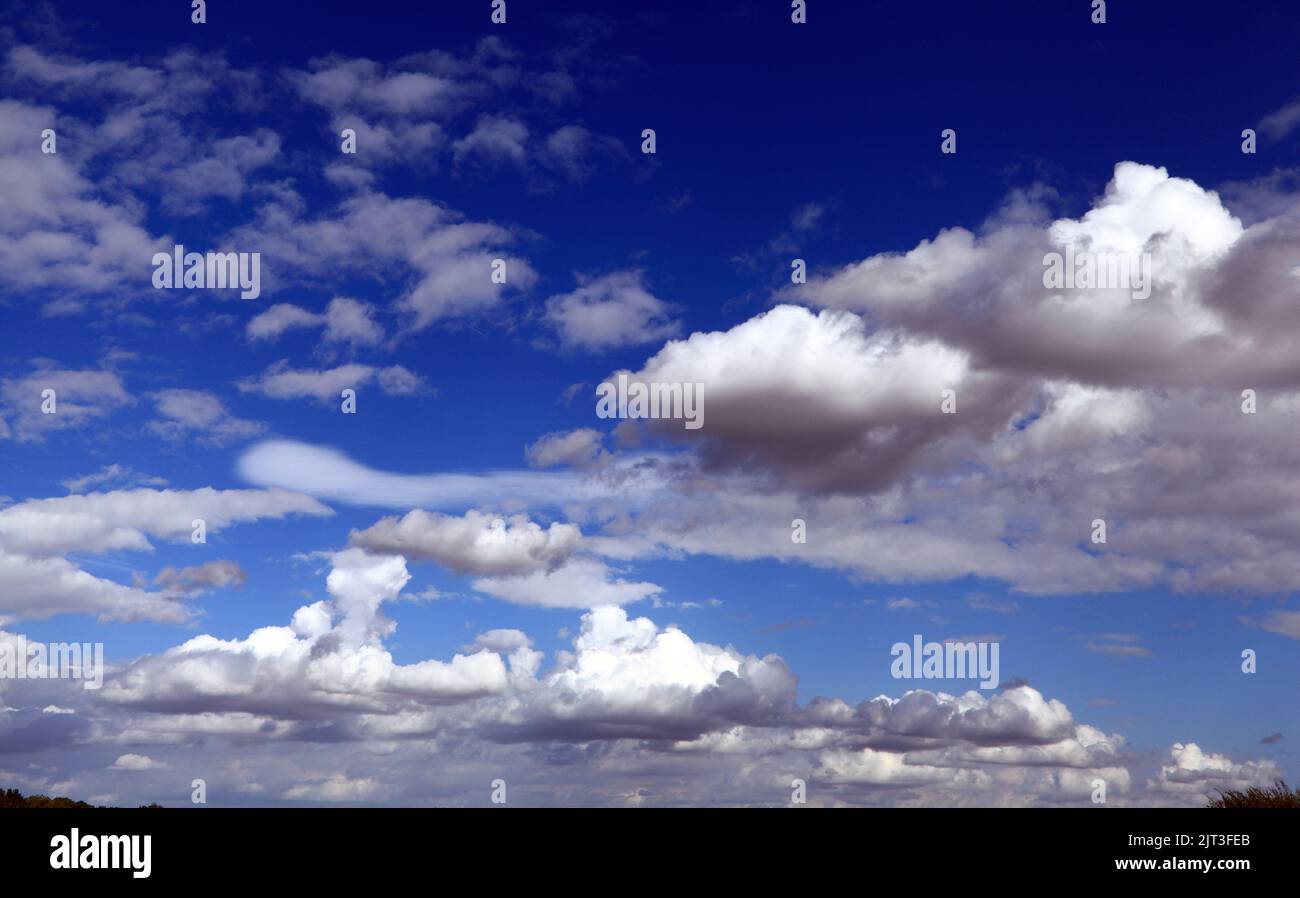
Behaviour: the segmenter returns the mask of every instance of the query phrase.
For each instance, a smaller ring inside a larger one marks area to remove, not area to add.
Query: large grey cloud
[[[989,576],[1030,592],[1103,591],[1158,585],[1181,590],[1275,593],[1296,587],[1298,520],[1291,510],[1300,487],[1292,439],[1300,397],[1294,338],[1300,272],[1295,195],[1272,205],[1275,214],[1244,225],[1213,192],[1149,166],[1121,163],[1104,195],[1081,217],[1051,219],[1022,196],[994,214],[979,233],[951,229],[905,253],[876,255],[781,292],[783,303],[729,329],[669,342],[631,375],[635,380],[703,383],[706,426],[687,432],[673,421],[621,424],[619,433],[671,440],[687,448],[676,463],[659,467],[680,494],[606,530],[608,553],[636,557],[665,548],[749,558],[771,556],[845,568],[888,580]],[[1151,295],[1113,289],[1044,288],[1044,255],[1067,248],[1151,260]],[[809,522],[808,543],[791,544],[790,523],[796,517]],[[1105,545],[1089,545],[1091,521],[1100,518],[1109,526]],[[940,396],[954,390],[955,414],[944,414]],[[701,476],[712,485],[707,501],[693,494]],[[788,300],[827,307],[814,312]]]

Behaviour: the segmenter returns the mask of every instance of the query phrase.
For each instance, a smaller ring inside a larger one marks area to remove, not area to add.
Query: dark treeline
[[[0,809],[17,808],[60,808],[91,809],[104,806],[96,806],[82,801],[78,801],[65,797],[56,797],[52,798],[44,795],[23,796],[19,790],[11,788],[0,791]],[[155,803],[143,807],[161,807]]]

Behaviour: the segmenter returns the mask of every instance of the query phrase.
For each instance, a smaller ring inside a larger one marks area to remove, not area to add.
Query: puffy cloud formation
[[[649,293],[644,284],[644,271],[630,270],[610,273],[599,277],[581,280],[578,288],[569,293],[553,296],[546,301],[546,320],[557,332],[564,347],[600,351],[626,345],[653,343],[675,336],[680,332],[680,322],[671,318],[671,306]]]
[[[214,237],[213,251],[255,246],[266,266],[268,292],[357,272],[395,291],[392,307],[408,333],[447,319],[484,313],[538,280],[527,260],[507,250],[526,234],[511,226],[468,219],[456,211],[421,198],[396,198],[379,191],[381,179],[396,166],[434,171],[444,150],[459,158],[503,155],[519,166],[534,158],[545,171],[578,181],[621,145],[575,124],[561,124],[529,146],[527,124],[491,114],[457,138],[458,117],[473,105],[516,96],[539,110],[561,102],[574,91],[574,74],[525,60],[491,37],[464,54],[418,53],[385,66],[371,60],[333,56],[280,72],[233,69],[220,54],[183,49],[143,62],[91,61],[20,45],[7,50],[0,71],[8,87],[58,99],[59,153],[44,155],[30,137],[55,124],[56,108],[8,100],[0,104],[0,176],[10,213],[0,228],[0,279],[16,292],[47,300],[51,287],[66,294],[45,303],[46,314],[77,314],[100,308],[113,314],[151,290],[139,261],[172,248],[173,238],[151,234],[144,224],[150,211],[182,219],[203,215],[215,204],[253,202],[253,217]],[[327,113],[332,134],[354,131],[358,152],[321,163],[325,176],[345,193],[338,202],[316,207],[282,175],[300,162],[284,155],[276,132],[253,122],[273,105]],[[269,339],[290,327],[323,327],[327,345],[378,346],[384,333],[366,305],[341,297],[321,313],[280,302],[248,327],[250,339]],[[508,262],[509,280],[501,285],[489,276],[498,257]],[[109,292],[110,301],[88,304],[84,294]]]
[[[173,388],[159,391],[153,397],[160,417],[149,424],[150,429],[167,440],[179,440],[191,437],[204,445],[219,446],[255,437],[266,429],[264,424],[239,418],[229,414],[223,401],[212,393],[195,390]]]
[[[591,178],[602,166],[627,158],[627,150],[617,138],[597,135],[581,125],[569,124],[557,128],[547,136],[538,154],[541,162],[546,167],[563,175],[573,182],[581,183]]]
[[[464,98],[463,88],[447,75],[418,71],[386,71],[372,60],[335,58],[314,61],[309,70],[292,73],[295,84],[303,98],[330,109],[372,109],[382,114],[412,116],[445,114]]]
[[[1180,743],[1142,790],[1133,787],[1141,759],[1127,754],[1123,738],[1077,722],[1066,706],[1023,684],[990,694],[916,690],[852,704],[828,697],[797,703],[797,678],[778,655],[759,657],[693,639],[684,632],[607,605],[585,612],[571,651],[560,651],[549,668],[526,634],[510,628],[484,632],[450,659],[396,663],[384,644],[396,630],[382,609],[397,599],[410,578],[403,558],[351,548],[330,555],[329,598],[298,608],[288,626],[262,627],[240,640],[202,636],[112,671],[101,694],[63,695],[61,708],[48,697],[51,682],[24,683],[11,700],[39,700],[59,712],[33,716],[20,708],[0,716],[0,746],[11,737],[39,741],[52,735],[102,745],[108,754],[101,777],[161,775],[181,763],[211,765],[245,796],[294,802],[470,801],[495,774],[508,773],[515,801],[553,803],[580,789],[586,803],[622,803],[630,795],[659,804],[787,803],[791,777],[804,779],[813,804],[1078,804],[1090,802],[1096,779],[1106,781],[1109,803],[1201,803],[1212,789],[1265,783],[1278,772],[1272,761],[1239,762]],[[277,745],[314,743],[287,767]],[[382,752],[386,764],[354,773],[353,760]]]
[[[525,146],[529,136],[528,128],[519,120],[505,116],[485,115],[480,117],[473,131],[453,144],[453,158],[457,163],[476,158],[481,158],[487,161],[503,161],[523,166],[527,158]]]
[[[355,347],[379,345],[384,339],[383,329],[374,319],[376,310],[373,305],[344,297],[334,297],[322,313],[315,313],[289,303],[277,303],[250,319],[246,327],[246,334],[251,341],[272,341],[288,330],[320,327],[324,329],[323,339],[326,343],[343,344]]]
[[[649,618],[630,619],[624,610],[606,606],[586,613],[573,648],[543,680],[544,691],[529,696],[529,711],[542,717],[541,726],[555,738],[571,740],[616,736],[622,738],[689,738],[719,726],[742,722],[775,721],[793,705],[797,681],[778,656],[746,657],[731,649],[696,642],[676,627],[660,630]]]
[[[358,389],[374,381],[386,395],[411,396],[429,392],[430,388],[422,377],[399,365],[382,368],[356,363],[341,365],[331,369],[292,369],[287,360],[283,359],[268,367],[259,377],[240,380],[236,384],[240,390],[276,399],[309,398],[322,403],[338,402],[343,389]]]
[[[209,534],[235,523],[266,518],[281,518],[289,514],[327,515],[332,512],[312,498],[282,490],[220,490],[205,488],[191,491],[140,489],[30,500],[0,510],[0,544],[5,550],[34,555],[49,555],[75,551],[97,553],[115,550],[148,550],[150,536],[165,539],[190,538],[194,519],[203,519]]]
[[[94,614],[104,619],[131,620],[149,619],[176,622],[188,620],[191,610],[172,601],[167,593],[153,593],[95,576],[62,557],[32,557],[0,549],[0,583],[3,587],[3,597],[0,601],[0,621],[44,618],[63,613]]]
[[[311,497],[280,490],[217,490],[209,488],[193,491],[138,489],[30,500],[0,510],[0,621],[39,618],[68,613],[92,614],[105,619],[182,622],[190,619],[193,610],[176,600],[178,594],[194,595],[206,589],[239,582],[241,572],[220,562],[160,574],[161,591],[152,591],[94,576],[64,557],[71,553],[100,554],[123,550],[151,551],[151,539],[190,540],[195,520],[202,520],[209,534],[237,523],[297,515],[326,516],[332,512]]]
[[[243,586],[247,579],[247,572],[236,562],[225,560],[215,560],[198,565],[179,568],[165,567],[155,576],[155,583],[180,594],[193,594],[212,589]]]
[[[639,271],[613,272],[551,297],[535,322],[567,349],[594,352],[670,340],[641,366],[638,379],[705,383],[710,413],[702,433],[623,426],[610,443],[590,428],[544,435],[526,451],[534,470],[404,476],[371,469],[331,450],[277,441],[245,453],[239,470],[267,490],[127,490],[22,502],[0,510],[0,623],[75,612],[119,620],[192,621],[188,598],[247,580],[234,561],[172,566],[126,583],[91,575],[73,553],[148,552],[158,540],[186,540],[195,517],[214,531],[242,522],[331,512],[308,495],[400,509],[331,555],[326,598],[242,637],[205,635],[111,669],[104,693],[69,692],[69,683],[0,681],[0,750],[25,788],[174,799],[178,770],[209,769],[227,801],[471,803],[494,777],[508,774],[515,802],[786,803],[792,776],[807,779],[813,803],[896,804],[1083,803],[1100,777],[1117,803],[1199,802],[1214,789],[1265,783],[1280,771],[1272,761],[1234,759],[1183,740],[1153,772],[1114,735],[1077,721],[1067,706],[1022,683],[988,694],[918,690],[856,702],[798,696],[796,676],[781,658],[709,643],[616,607],[664,592],[623,576],[612,563],[687,553],[797,561],[890,581],[988,577],[1034,593],[1166,587],[1181,590],[1281,593],[1300,585],[1296,338],[1300,232],[1291,174],[1211,191],[1154,167],[1122,162],[1103,196],[1077,217],[1051,219],[1033,194],[1018,195],[979,229],[947,229],[906,252],[877,254],[819,274],[749,321],[688,337]],[[623,146],[516,101],[506,114],[472,108],[485,97],[562,102],[575,88],[565,61],[543,70],[491,38],[467,54],[419,54],[390,64],[330,56],[289,72],[235,72],[217,55],[183,50],[140,63],[93,62],[17,46],[4,53],[5,86],[34,87],[55,106],[0,100],[0,282],[13,297],[43,302],[44,315],[120,315],[149,288],[142,261],[173,243],[145,222],[228,222],[225,205],[256,200],[253,216],[204,248],[263,251],[270,290],[330,287],[347,276],[393,295],[386,310],[344,297],[276,303],[246,324],[249,343],[264,345],[295,329],[319,331],[318,370],[278,362],[239,386],[264,397],[334,401],[345,386],[410,396],[430,389],[412,370],[334,360],[457,318],[496,312],[539,280],[521,248],[536,236],[513,224],[472,218],[429,199],[382,194],[383,179],[444,165],[504,167],[582,182]],[[448,659],[404,660],[389,613],[421,560],[469,577],[477,592],[530,606],[583,609],[579,634],[549,661],[522,629],[490,628]],[[0,380],[0,438],[28,444],[100,426],[137,402],[114,370],[37,363]],[[153,387],[150,430],[166,438],[224,446],[259,434],[263,425],[231,416],[217,393]],[[286,97],[320,111],[326,194],[301,195],[278,135],[242,118]],[[1143,289],[1046,287],[1043,258],[1053,252],[1151,261]],[[819,228],[823,207],[808,203],[770,248],[782,254]],[[67,481],[71,492],[145,480],[119,465]],[[1262,610],[1245,620],[1271,633],[1297,635],[1296,611]],[[1134,636],[1109,633],[1084,647],[1110,655],[1150,654]],[[1261,122],[1266,136],[1289,134],[1296,118],[1289,106]],[[60,154],[41,155],[33,137],[57,121]],[[333,140],[343,127],[355,130],[360,153],[341,157]],[[1095,517],[1110,525],[1106,546],[1083,546]],[[639,435],[665,438],[668,450],[631,448]],[[794,517],[808,520],[809,542],[790,542]],[[43,389],[58,393],[59,415],[40,412]],[[1242,415],[1243,389],[1257,391],[1258,414]],[[507,261],[507,285],[489,278],[495,259]],[[528,514],[460,513],[484,505]]]
[[[259,208],[256,220],[236,230],[231,237],[237,244],[259,246],[267,259],[303,278],[319,278],[359,270],[371,272],[382,282],[399,280],[412,285],[398,296],[393,308],[406,319],[407,330],[420,330],[439,320],[481,312],[500,303],[507,290],[528,289],[537,277],[526,261],[504,251],[515,235],[509,228],[489,223],[470,221],[452,210],[422,199],[395,199],[375,192],[346,198],[336,210],[313,217],[301,217],[295,204],[271,202]],[[492,262],[503,257],[509,274],[505,285],[492,282]]]
[[[472,581],[475,590],[515,603],[557,608],[589,608],[600,605],[623,605],[662,593],[662,588],[652,583],[618,579],[604,562],[592,559],[574,559],[558,569],[513,576],[482,577]]]
[[[83,427],[133,404],[136,400],[126,389],[119,374],[111,370],[67,370],[41,365],[32,373],[24,377],[0,379],[0,439],[12,438],[20,442],[40,442],[51,432]]]
[[[416,509],[401,518],[386,517],[363,531],[352,531],[350,543],[375,552],[399,554],[412,561],[433,561],[459,574],[474,574],[473,589],[519,604],[569,608],[589,608],[601,605],[622,605],[662,592],[656,584],[615,579],[606,563],[590,557],[571,557],[581,548],[581,530],[573,524],[553,522],[545,529],[522,514],[503,518],[472,509],[459,518]]]
[[[859,316],[829,311],[816,316],[797,306],[779,306],[728,331],[694,334],[685,340],[670,342],[635,374],[636,382],[702,383],[707,401],[707,456],[717,463],[782,469],[798,485],[814,489],[872,489],[894,481],[913,454],[943,433],[969,425],[969,418],[939,414],[940,392],[954,387],[973,404],[978,396],[1012,411],[981,376],[971,371],[965,354],[934,341],[909,341],[889,332],[870,333]]]
[[[1161,766],[1155,779],[1148,783],[1148,788],[1164,794],[1179,796],[1193,796],[1198,800],[1219,791],[1243,790],[1253,786],[1270,785],[1282,775],[1277,763],[1268,759],[1238,763],[1221,754],[1206,753],[1195,743],[1175,743],[1170,749],[1167,763]]]
[[[484,649],[469,655],[456,655],[450,662],[428,661],[398,666],[382,645],[382,638],[392,632],[392,623],[381,614],[381,603],[395,599],[409,579],[404,560],[394,556],[372,556],[358,548],[335,553],[326,587],[332,599],[299,608],[289,626],[258,628],[245,639],[223,640],[206,635],[194,638],[158,657],[146,657],[128,667],[105,688],[106,700],[151,709],[184,709],[186,713],[235,711],[297,721],[339,709],[354,711],[394,709],[405,703],[436,702],[498,692],[507,686],[507,667],[500,656]]]
[[[6,198],[6,215],[0,225],[0,280],[17,293],[47,296],[50,289],[61,288],[77,294],[138,281],[140,259],[148,259],[164,245],[142,228],[140,212],[106,200],[68,154],[43,155],[32,137],[57,124],[54,107],[29,105],[8,99],[0,103],[0,190]],[[16,53],[21,60],[21,50],[10,50],[9,62],[12,67]]]
[[[1300,454],[1288,448],[1300,397],[1295,365],[1300,218],[1294,195],[1275,198],[1271,215],[1243,225],[1211,191],[1150,166],[1121,162],[1103,196],[1080,218],[1049,220],[1033,195],[1017,195],[978,232],[950,229],[906,252],[876,255],[783,292],[782,298],[824,307],[820,312],[784,303],[732,328],[669,342],[632,375],[637,381],[702,382],[709,405],[705,428],[649,427],[652,433],[690,446],[675,462],[656,462],[662,478],[681,487],[672,500],[651,504],[601,549],[630,558],[666,548],[744,558],[771,556],[854,570],[884,580],[947,579],[971,574],[1005,581],[1028,592],[1106,591],[1160,585],[1178,590],[1277,593],[1297,587],[1299,523],[1290,510],[1300,490]],[[1130,262],[1148,271],[1147,289],[1044,285],[1051,253]],[[818,538],[792,547],[788,522],[806,519]],[[1093,519],[1108,523],[1108,542],[1085,549]],[[690,488],[706,475],[716,487],[705,499]]]
[[[1118,164],[1104,195],[1081,219],[1059,219],[1050,224],[992,221],[980,235],[956,227],[906,253],[876,255],[790,292],[813,304],[868,313],[883,325],[922,338],[934,338],[969,354],[979,366],[1109,387],[1300,386],[1293,366],[1295,305],[1287,300],[1300,289],[1294,248],[1300,223],[1293,210],[1247,228],[1224,207],[1218,195],[1156,167],[1126,162]],[[1145,252],[1149,258],[1150,292],[1102,287],[1059,290],[1044,287],[1044,255],[1070,250],[1136,266]]]
[[[474,106],[519,90],[549,105],[564,101],[574,93],[574,77],[561,69],[536,68],[497,37],[482,38],[470,53],[456,54],[435,50],[409,55],[386,65],[372,60],[334,55],[311,61],[306,69],[291,70],[287,76],[302,99],[329,112],[333,132],[352,127],[358,134],[358,164],[385,168],[398,163],[414,167],[435,167],[442,150],[462,152],[485,127],[481,118],[467,136],[452,142],[447,139],[454,117]],[[523,132],[516,142],[522,142],[528,131],[520,122]]]
[[[351,532],[351,544],[381,553],[402,554],[411,560],[434,561],[456,572],[486,575],[519,575],[554,569],[564,563],[581,540],[581,531],[575,525],[555,522],[544,529],[523,515],[500,518],[472,509],[459,518],[416,509],[401,518],[386,517],[364,530]]]
[[[603,447],[603,436],[589,427],[566,432],[556,432],[545,435],[526,448],[526,458],[530,465],[537,468],[548,468],[562,465],[581,469],[596,466],[608,462],[609,454]]]
[[[573,472],[499,472],[473,477],[474,490],[540,507],[563,508],[589,528],[588,544],[606,557],[629,559],[671,552],[795,560],[893,582],[983,576],[1035,594],[1162,587],[1183,591],[1283,592],[1300,585],[1300,523],[1292,512],[1300,487],[1300,450],[1288,449],[1300,401],[1291,336],[1299,276],[1295,195],[1276,195],[1266,217],[1237,218],[1214,192],[1149,166],[1121,162],[1106,192],[1083,216],[1051,220],[1039,205],[1043,192],[1016,195],[977,232],[951,229],[905,253],[872,256],[783,295],[824,309],[783,303],[731,328],[670,341],[631,375],[641,381],[702,383],[709,407],[700,431],[623,422],[619,437],[643,430],[685,448],[675,453],[605,452],[595,431],[546,435],[528,450],[534,467],[567,465]],[[478,502],[465,475],[422,478],[369,471],[349,462],[328,477],[307,459],[319,451],[275,445],[245,455],[243,470],[250,479],[352,502],[450,507]],[[1045,260],[1053,252],[1148,261],[1146,289],[1045,287]],[[804,518],[816,537],[799,546],[788,539],[791,519]],[[1084,548],[1099,517],[1107,523],[1107,543]]]
[[[168,769],[169,765],[158,762],[147,756],[131,753],[120,756],[109,769],[125,771],[146,771],[164,769]]]

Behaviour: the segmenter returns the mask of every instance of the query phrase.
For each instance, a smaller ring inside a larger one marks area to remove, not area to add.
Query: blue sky
[[[119,803],[188,804],[193,777],[210,782],[214,804],[484,804],[496,775],[518,785],[521,804],[784,804],[797,777],[815,804],[1087,804],[1099,777],[1116,804],[1195,803],[1216,788],[1266,781],[1294,770],[1296,647],[1293,416],[1300,407],[1300,368],[1294,362],[1300,107],[1292,68],[1298,24],[1283,4],[1231,15],[1209,5],[1112,3],[1100,25],[1085,4],[809,4],[807,25],[793,25],[786,4],[675,4],[639,10],[596,3],[509,2],[507,24],[491,24],[491,5],[221,3],[196,25],[177,3],[11,5],[0,18],[0,180],[9,199],[0,235],[0,631],[40,642],[104,642],[111,667],[102,693],[64,682],[0,685],[0,775],[23,788]],[[1155,259],[1150,305],[1105,290],[1054,298],[1038,285],[1044,249],[1068,243]],[[1003,689],[892,679],[890,647],[915,635],[999,643]],[[621,370],[644,380],[703,383],[705,426],[598,419],[594,386]],[[260,252],[262,294],[151,288],[153,252]],[[936,416],[940,386],[960,397],[952,421]],[[357,389],[357,415],[340,413],[340,387]],[[1238,413],[1245,388],[1259,390],[1259,414]],[[1090,545],[1090,521],[1102,517],[1112,540]],[[208,541],[190,541],[190,518],[207,516]],[[62,411],[41,414],[43,388],[56,388]],[[343,127],[359,131],[356,155],[339,152]],[[790,283],[794,258],[807,260],[808,284]],[[489,282],[494,258],[507,260],[507,284]],[[794,518],[808,521],[807,544],[788,539]],[[57,132],[57,154],[40,152],[45,127]],[[940,152],[943,129],[956,130],[957,153]],[[1244,128],[1258,131],[1258,152],[1242,153]],[[1242,650],[1258,653],[1258,672],[1242,673]]]

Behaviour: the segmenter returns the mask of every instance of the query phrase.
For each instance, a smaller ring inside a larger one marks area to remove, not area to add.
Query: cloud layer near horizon
[[[481,634],[450,659],[396,664],[384,643],[396,630],[382,608],[398,598],[409,577],[403,558],[351,548],[331,555],[327,599],[298,608],[288,625],[259,628],[241,640],[197,636],[159,655],[147,656],[111,672],[101,695],[52,681],[5,684],[0,748],[26,750],[52,738],[99,748],[107,763],[59,784],[58,789],[112,789],[120,776],[149,776],[164,796],[171,778],[207,777],[224,801],[484,803],[490,780],[505,776],[519,803],[560,803],[580,793],[582,803],[785,804],[795,779],[806,780],[811,804],[1085,804],[1104,780],[1110,804],[1197,803],[1212,789],[1267,783],[1279,771],[1271,761],[1239,762],[1178,742],[1148,781],[1137,784],[1123,738],[1076,721],[1067,707],[1022,684],[989,695],[915,690],[851,705],[835,698],[796,703],[797,677],[778,656],[757,657],[699,641],[610,605],[585,612],[571,652],[561,652],[550,666],[521,630],[496,630]],[[273,748],[288,744],[314,748],[286,770]],[[440,771],[434,780],[417,771],[436,755]],[[378,751],[387,761],[380,769],[362,761]],[[222,754],[224,744],[239,744],[238,754]]]

